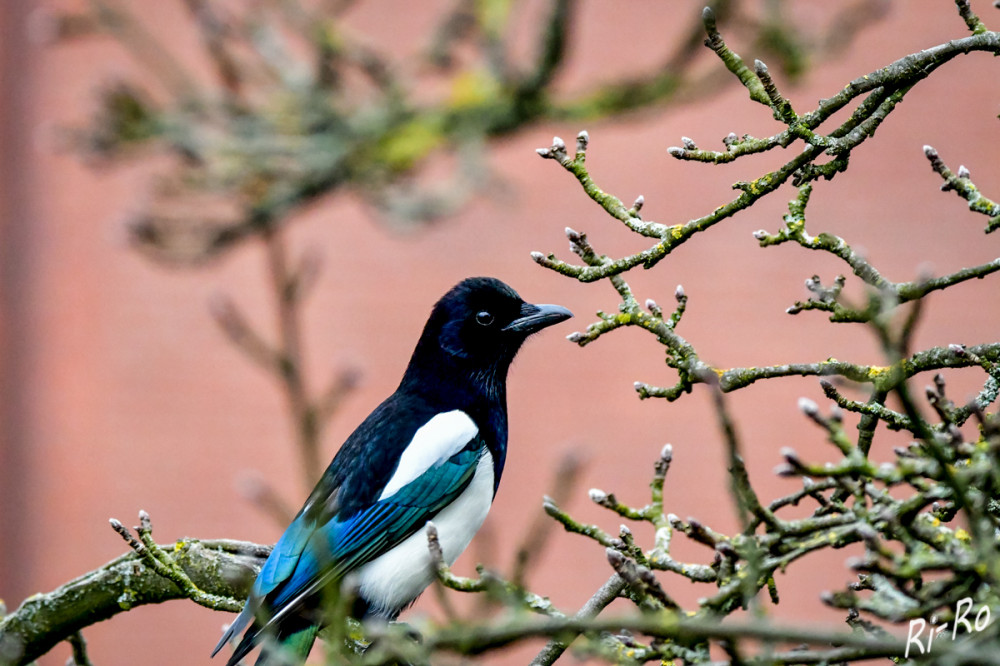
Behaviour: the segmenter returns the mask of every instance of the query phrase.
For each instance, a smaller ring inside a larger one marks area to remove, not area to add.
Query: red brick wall
[[[225,342],[205,307],[212,294],[229,293],[263,329],[272,325],[262,249],[252,242],[205,269],[175,270],[151,263],[126,247],[121,223],[143,205],[151,169],[93,170],[47,148],[46,128],[82,118],[92,102],[92,87],[129,68],[115,48],[103,42],[46,50],[3,39],[3,190],[0,366],[4,395],[0,438],[0,595],[14,608],[24,594],[51,588],[124,552],[123,542],[106,526],[111,515],[131,524],[139,508],[150,511],[159,541],[189,536],[273,541],[281,529],[242,499],[236,485],[249,474],[262,474],[296,504],[302,497],[280,397],[270,382]],[[722,447],[704,390],[674,404],[636,400],[630,387],[635,379],[666,385],[672,378],[653,339],[628,330],[581,350],[560,337],[593,321],[594,310],[615,308],[615,294],[605,286],[582,286],[536,267],[527,256],[534,249],[567,254],[563,226],[587,232],[600,251],[621,254],[642,246],[584,197],[569,175],[533,154],[556,133],[569,140],[581,127],[572,123],[540,126],[489,147],[502,193],[426,230],[395,233],[348,196],[331,199],[299,215],[292,228],[292,248],[320,247],[328,266],[306,311],[307,365],[317,384],[338,367],[357,365],[365,378],[329,430],[323,448],[329,457],[361,418],[394,388],[431,303],[459,278],[477,273],[501,276],[530,300],[564,303],[578,318],[531,341],[513,368],[510,384],[511,447],[506,473],[486,530],[459,563],[465,572],[478,560],[509,569],[514,546],[539,510],[557,462],[568,450],[580,451],[588,463],[572,510],[613,530],[619,521],[586,501],[586,488],[598,486],[631,503],[643,503],[652,461],[664,442],[674,443],[676,459],[666,490],[670,511],[730,529],[734,522],[726,493]],[[863,247],[892,280],[911,280],[928,260],[939,273],[997,257],[998,239],[982,235],[985,219],[969,214],[955,195],[942,193],[920,150],[933,144],[953,167],[965,162],[981,187],[999,196],[997,86],[996,62],[984,54],[961,58],[917,88],[853,160],[851,171],[815,188],[809,229],[835,232]],[[785,316],[784,308],[806,295],[801,282],[817,271],[828,281],[845,266],[790,246],[760,250],[750,234],[757,228],[776,230],[789,189],[680,248],[655,270],[635,277],[637,296],[670,304],[674,286],[682,282],[692,300],[680,330],[710,362],[723,367],[836,357],[878,363],[876,345],[864,329],[829,325],[820,315]],[[709,100],[620,122],[591,124],[590,171],[602,187],[627,199],[644,193],[646,218],[673,224],[704,214],[732,197],[731,182],[758,175],[781,156],[720,167],[675,162],[665,151],[684,134],[713,147],[730,131],[761,136],[779,131],[768,110],[747,100],[745,90],[730,84]],[[96,664],[204,663],[227,617],[181,602],[135,610],[85,632]],[[594,76],[609,77],[656,63],[679,24],[669,3],[586,3],[579,30],[588,50],[576,52],[562,84],[573,89]],[[800,87],[783,87],[797,109],[807,109],[853,78],[905,54],[963,35],[967,30],[949,2],[894,5],[886,22],[864,32],[844,60],[819,66]],[[788,444],[815,459],[829,454],[821,434],[796,412],[800,394],[822,401],[816,381],[791,379],[757,386],[732,396],[752,475],[767,498],[791,487],[770,474]],[[930,300],[917,345],[995,341],[1000,319],[993,279]],[[581,604],[609,573],[601,550],[574,536],[559,534],[533,579],[533,587],[569,610]],[[788,570],[779,615],[840,624],[842,616],[822,610],[816,594],[851,579],[839,550]],[[16,33],[29,2],[0,2],[4,34]],[[672,594],[686,603],[705,593],[684,581],[665,579]],[[676,554],[703,562],[710,555],[678,538]],[[956,398],[975,389],[975,374],[953,380]],[[384,2],[354,19],[368,27],[377,25]],[[393,12],[382,30],[405,30],[404,12]],[[63,645],[40,663],[63,664],[69,651]],[[988,1],[975,5],[993,25],[1000,22]],[[490,662],[525,663],[524,651]],[[171,11],[157,9],[156,21],[171,21]],[[427,598],[411,614],[434,606]]]

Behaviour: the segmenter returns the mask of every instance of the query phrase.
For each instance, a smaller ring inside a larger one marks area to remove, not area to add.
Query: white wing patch
[[[478,433],[478,428],[472,418],[459,409],[436,415],[416,431],[410,443],[403,452],[395,471],[379,497],[380,501],[390,497],[409,483],[415,480],[435,465],[440,464],[464,448]]]
[[[426,531],[422,528],[395,547],[360,568],[358,572],[361,596],[370,604],[369,612],[374,616],[390,618],[400,609],[412,603],[436,577],[427,543]],[[484,448],[480,456],[475,473],[468,486],[453,503],[444,508],[432,518],[437,528],[445,562],[450,566],[466,548],[484,521],[492,503],[494,484],[493,456]]]

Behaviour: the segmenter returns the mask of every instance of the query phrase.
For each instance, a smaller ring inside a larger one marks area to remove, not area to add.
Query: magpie
[[[506,378],[510,364],[527,336],[573,316],[564,306],[527,304],[511,287],[494,278],[477,277],[464,280],[447,292],[433,307],[398,388],[367,417],[347,439],[304,504],[262,565],[242,612],[228,628],[211,656],[245,630],[226,666],[234,666],[267,637],[256,665],[304,664],[323,620],[319,611],[325,591],[350,576],[355,583],[358,597],[353,613],[360,619],[394,620],[435,578],[424,528],[431,519],[437,527],[443,557],[449,565],[458,558],[483,523],[498,488],[505,461],[507,442]]]

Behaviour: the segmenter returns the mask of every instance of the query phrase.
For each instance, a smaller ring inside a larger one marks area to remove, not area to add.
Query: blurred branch
[[[308,491],[313,487],[324,467],[321,460],[320,446],[323,429],[357,383],[358,376],[355,370],[343,370],[334,377],[324,391],[316,396],[311,395],[308,387],[301,329],[302,305],[316,281],[321,268],[321,258],[314,252],[306,251],[295,266],[290,266],[281,230],[274,230],[264,236],[264,246],[274,302],[277,344],[272,345],[253,329],[230,297],[217,296],[210,305],[210,311],[220,328],[234,346],[268,373],[278,384],[285,396],[293,436],[301,463],[303,487]],[[252,496],[270,513],[280,516],[285,515],[284,502],[277,498],[272,489],[256,487]]]
[[[120,162],[139,155],[140,146],[175,156],[170,168],[160,177],[152,201],[131,227],[135,245],[159,260],[191,264],[207,261],[247,239],[272,233],[305,205],[327,194],[352,191],[377,211],[420,223],[447,214],[468,197],[446,202],[418,179],[427,158],[440,154],[458,155],[486,139],[521,131],[536,122],[555,119],[594,119],[669,102],[690,101],[719,90],[717,71],[700,78],[694,72],[703,27],[695,20],[655,70],[567,94],[556,86],[570,50],[580,33],[575,28],[576,2],[550,0],[534,29],[536,47],[527,62],[515,67],[508,51],[518,25],[515,3],[480,4],[461,1],[440,16],[439,27],[428,54],[417,59],[347,27],[343,15],[350,3],[334,8],[310,8],[287,2],[230,7],[206,0],[179,0],[200,40],[202,58],[216,74],[212,85],[199,85],[141,14],[114,0],[91,0],[88,13],[52,13],[50,35],[56,39],[77,40],[99,34],[111,36],[143,69],[153,73],[164,91],[147,91],[140,78],[118,86],[116,97],[106,96],[91,126],[71,133],[72,144],[87,157]],[[762,21],[750,24],[763,44],[794,32],[796,26],[769,6]],[[714,1],[713,25],[737,18],[738,0]],[[798,47],[821,54],[823,46],[804,39]],[[478,191],[486,179],[464,183]],[[464,164],[455,170],[459,180],[466,170]]]
[[[298,306],[303,292],[299,276],[293,274],[288,265],[284,240],[279,232],[269,232],[264,237],[268,265],[275,301],[280,364],[277,376],[286,398],[293,432],[302,465],[303,486],[307,491],[315,485],[324,467],[320,459],[319,444],[320,423],[317,419],[316,409],[308,396],[304,378],[304,364]]]
[[[263,476],[256,472],[249,472],[237,480],[237,487],[241,496],[263,513],[271,518],[276,525],[284,526],[290,524],[295,517],[296,509],[285,500]]]
[[[135,20],[129,12],[114,0],[89,0],[89,5],[96,24],[102,30],[113,37],[145,68],[156,76],[172,95],[182,102],[192,102],[199,92],[193,78],[170,53],[142,23]]]
[[[758,659],[747,659],[747,664],[787,664],[824,663],[855,660],[866,655],[870,658],[900,656],[904,650],[904,642],[899,640],[870,638],[844,632],[835,633],[789,627],[778,627],[763,623],[725,623],[680,617],[669,611],[655,614],[618,617],[533,619],[517,617],[502,623],[471,627],[463,626],[444,629],[427,638],[429,650],[445,650],[468,654],[499,648],[526,637],[562,635],[587,631],[609,632],[623,629],[681,643],[709,637],[727,639],[754,639],[769,642],[838,645],[835,649],[802,654],[795,650]]]
[[[511,578],[515,585],[525,587],[528,574],[544,551],[553,533],[553,523],[543,510],[528,526],[520,545],[516,549],[515,561]],[[561,459],[553,477],[551,496],[552,501],[557,504],[565,502],[571,497],[579,479],[582,463],[578,452],[571,447],[568,453]]]

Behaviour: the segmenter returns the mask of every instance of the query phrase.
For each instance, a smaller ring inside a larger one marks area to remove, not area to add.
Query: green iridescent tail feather
[[[254,666],[301,666],[305,664],[317,635],[319,627],[314,625],[299,630],[286,636],[279,635],[272,639],[266,639],[263,644],[261,652]]]

